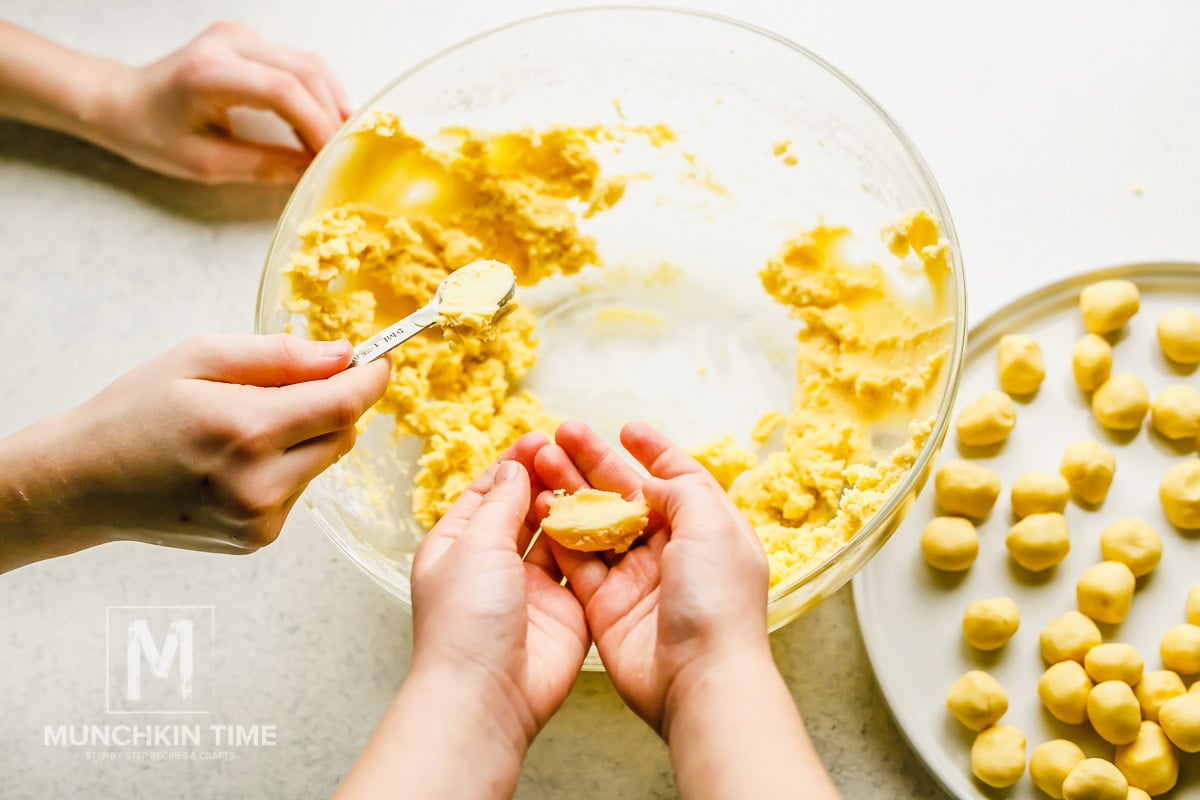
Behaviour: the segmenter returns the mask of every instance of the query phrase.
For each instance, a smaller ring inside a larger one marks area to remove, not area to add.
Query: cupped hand
[[[343,89],[319,57],[267,42],[247,25],[219,21],[188,45],[147,66],[117,69],[97,112],[96,129],[92,135],[98,142],[141,166],[170,175],[210,183],[236,182],[295,183],[315,153],[325,145],[351,112]],[[235,138],[228,111],[239,105],[273,112],[292,127],[303,149],[269,145]]]
[[[485,687],[478,694],[503,707],[488,709],[489,716],[513,721],[527,745],[561,704],[571,688],[590,643],[583,611],[572,592],[560,584],[561,577],[544,539],[539,538],[525,560],[521,559],[538,525],[530,504],[542,487],[533,470],[534,459],[547,442],[545,436],[534,432],[518,439],[493,466],[471,484],[421,543],[414,560],[412,574],[414,641],[412,676],[431,670],[453,670],[458,677]]]
[[[648,425],[632,422],[621,431],[621,443],[652,476],[645,479],[585,424],[569,421],[558,428],[555,444],[541,449],[535,457],[535,470],[549,489],[575,490],[585,486],[622,493],[627,499],[642,497],[654,512],[645,541],[621,556],[575,552],[551,543],[554,557],[585,610],[589,628],[612,682],[630,707],[661,734],[675,696],[686,692],[687,685],[725,659],[771,659],[766,635],[767,562],[756,532],[708,472],[686,452]]]

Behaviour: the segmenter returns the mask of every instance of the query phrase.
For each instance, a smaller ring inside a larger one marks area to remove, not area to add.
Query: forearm
[[[510,797],[515,791],[528,743],[515,720],[501,711],[490,710],[492,700],[470,682],[457,679],[453,668],[420,670],[414,666],[394,702],[335,795],[335,800],[361,800],[448,797],[479,800]]]
[[[669,698],[663,733],[669,747],[673,769],[680,796],[688,800],[700,798],[750,798],[773,797],[835,798],[839,796],[809,739],[789,692],[764,646],[764,653],[748,657],[737,653],[712,666],[698,667],[694,678],[684,673],[679,678],[687,683]]]
[[[107,88],[128,68],[116,62],[84,54],[68,49],[4,21],[0,20],[0,116],[59,131],[107,146],[98,120],[103,114]]]

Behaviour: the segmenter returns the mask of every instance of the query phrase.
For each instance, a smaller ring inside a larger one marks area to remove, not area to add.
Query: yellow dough
[[[394,114],[376,113],[337,147],[337,168],[310,218],[299,227],[300,243],[286,270],[289,310],[303,319],[309,338],[362,340],[429,301],[438,285],[453,269],[484,258],[509,264],[521,288],[602,264],[595,240],[584,232],[586,219],[622,202],[627,177],[601,175],[599,148],[638,139],[656,148],[675,147],[673,133],[664,126],[563,126],[495,133],[451,127],[424,141],[406,132]],[[708,464],[727,481],[742,473],[729,495],[756,527],[770,561],[772,585],[791,572],[825,559],[861,529],[908,473],[932,429],[931,402],[947,359],[953,320],[945,295],[951,275],[948,246],[930,213],[915,210],[886,231],[896,265],[927,279],[929,299],[919,301],[890,285],[884,264],[855,262],[842,253],[848,229],[822,224],[783,243],[759,273],[763,288],[799,322],[795,353],[797,384],[780,451],[742,472],[751,459],[721,447],[722,464]],[[465,487],[520,435],[535,429],[551,434],[561,421],[521,384],[537,361],[538,321],[533,309],[522,305],[498,322],[492,339],[467,338],[454,348],[437,336],[421,334],[393,352],[390,386],[375,410],[394,418],[396,434],[422,442],[412,493],[414,517],[428,529],[443,515]],[[880,422],[912,421],[900,446],[882,454],[873,447],[872,432]]]
[[[1104,280],[1091,285],[1082,290],[1080,297],[1080,308],[1085,328],[1092,333],[1101,335],[1113,332],[1125,325],[1139,311],[1140,297],[1137,287],[1131,282],[1126,280]]]
[[[1062,457],[1060,472],[1076,495],[1086,503],[1097,504],[1103,501],[1111,485],[1116,469],[1115,456],[1095,441],[1086,440],[1070,444]]]
[[[1037,471],[1032,471],[1019,476],[1012,485],[1010,495],[1013,514],[1019,519],[1037,513],[1063,513],[1070,495],[1070,487],[1065,478],[1060,475]]]
[[[1191,624],[1200,626],[1200,584],[1196,584],[1189,589],[1186,600],[1185,609],[1186,621]]]
[[[1026,740],[1024,734],[1016,728],[1008,725],[994,725],[978,734],[971,748],[970,759],[973,774],[982,782],[992,787],[1001,788],[1012,786],[1023,776],[1025,768],[1025,752]]]
[[[1090,649],[1085,657],[1084,666],[1090,678],[1097,683],[1112,680],[1119,680],[1134,687],[1142,677],[1144,666],[1144,660],[1138,651],[1131,645],[1113,642],[1100,644]]]
[[[1106,760],[1098,758],[1087,758],[1076,765],[1067,776],[1063,783],[1062,790],[1064,800],[1127,800],[1128,782],[1116,766]]]
[[[1165,474],[1160,484],[1159,497],[1165,513],[1170,522],[1180,528],[1191,530],[1200,528],[1200,458],[1192,458],[1170,468]]]
[[[1164,667],[1181,675],[1191,675],[1200,673],[1200,626],[1192,624],[1185,623],[1173,626],[1165,633],[1160,642],[1159,650]]]
[[[1126,431],[1139,429],[1150,405],[1149,395],[1142,381],[1130,373],[1121,373],[1111,377],[1098,387],[1092,397],[1091,404],[1094,415],[1101,425],[1111,430]]]
[[[1020,620],[1018,606],[1009,598],[1004,597],[971,602],[965,610],[962,623],[964,639],[971,647],[986,651],[995,650],[1005,645],[1018,630]]]
[[[1056,800],[1062,800],[1062,784],[1072,768],[1085,759],[1085,755],[1078,745],[1068,740],[1056,739],[1044,743],[1035,748],[1030,757],[1029,768],[1031,779],[1040,790]]]
[[[1168,387],[1153,400],[1150,407],[1152,424],[1161,435],[1172,440],[1190,439],[1200,436],[1200,392],[1187,385],[1180,384]]]
[[[1139,704],[1144,720],[1157,721],[1161,706],[1168,700],[1174,697],[1185,693],[1185,687],[1183,681],[1176,672],[1169,670],[1159,670],[1146,673],[1134,687],[1134,692]]]
[[[934,568],[945,571],[960,571],[968,569],[975,561],[979,548],[979,538],[975,527],[971,521],[962,517],[936,517],[924,527],[920,540],[921,550],[927,563]]]
[[[1093,391],[1110,377],[1112,365],[1112,346],[1103,338],[1094,334],[1087,334],[1077,342],[1074,348],[1072,362],[1074,378],[1080,389],[1086,392]]]
[[[1049,512],[1028,515],[1012,526],[1006,537],[1006,547],[1013,560],[1026,569],[1033,571],[1046,570],[1060,563],[1070,550],[1069,531],[1065,516],[1060,513]]]
[[[1068,724],[1081,724],[1087,720],[1087,701],[1094,684],[1081,664],[1074,660],[1065,660],[1051,665],[1039,679],[1037,688],[1039,697],[1044,706],[1054,717]]]
[[[1123,563],[1116,561],[1105,561],[1086,570],[1077,582],[1076,591],[1077,604],[1080,611],[1097,622],[1112,624],[1120,623],[1127,615],[1131,606],[1136,581],[1133,572]]]
[[[1139,788],[1151,795],[1159,795],[1170,791],[1177,783],[1179,771],[1179,759],[1178,754],[1159,725],[1151,721],[1142,721],[1136,738],[1131,743],[1116,747],[1114,762],[1124,775],[1130,786]]]
[[[947,693],[946,703],[949,713],[965,726],[975,731],[981,731],[996,723],[1007,712],[1008,704],[1006,694],[998,682],[988,673],[978,670],[971,670],[952,683]]]
[[[569,549],[584,551],[612,550],[618,553],[626,552],[648,524],[648,507],[642,500],[628,501],[618,493],[585,488],[570,494],[556,493],[549,498],[549,512],[541,524],[542,532]]]
[[[753,453],[738,446],[732,434],[727,434],[722,438],[688,450],[689,454],[706,468],[723,488],[728,490],[737,477],[757,463],[757,459]]]
[[[510,297],[515,281],[514,273],[506,264],[493,260],[480,260],[459,268],[448,275],[441,286],[438,304],[439,323],[444,330],[461,338],[470,336],[495,337],[494,325],[502,308],[508,314],[515,299]]]
[[[956,431],[960,441],[967,446],[987,446],[997,444],[1005,441],[1015,425],[1016,419],[1015,405],[1009,395],[999,391],[988,391],[962,409],[956,421]]]
[[[935,475],[935,499],[942,510],[948,514],[965,516],[974,519],[983,519],[990,512],[999,494],[1001,487],[999,479],[995,473],[985,467],[963,460],[952,460],[940,468]]]
[[[1163,731],[1173,744],[1181,750],[1188,753],[1200,753],[1200,693],[1190,692],[1167,700],[1159,709],[1159,721]]]
[[[1101,643],[1102,639],[1099,629],[1091,619],[1077,611],[1070,611],[1053,620],[1044,627],[1039,636],[1040,653],[1047,663],[1052,664],[1067,660],[1077,661],[1082,666],[1087,652],[1093,647]]]
[[[1015,334],[1002,336],[997,348],[998,380],[1003,391],[1013,395],[1026,395],[1035,392],[1040,386],[1045,376],[1045,371],[1042,351],[1038,342],[1028,335]]]
[[[1114,561],[1123,563],[1131,570],[1135,577],[1140,577],[1149,573],[1158,565],[1162,555],[1162,543],[1156,532],[1143,520],[1131,517],[1119,520],[1109,525],[1101,532],[1100,539],[1101,555],[1105,561]]]
[[[1105,740],[1116,745],[1128,744],[1136,739],[1141,723],[1140,706],[1130,686],[1124,682],[1112,680],[1097,683],[1089,694],[1087,702],[1087,716],[1096,732]]]
[[[1200,315],[1187,309],[1178,308],[1168,311],[1159,321],[1157,327],[1158,340],[1165,356],[1175,362],[1188,365],[1200,363]]]

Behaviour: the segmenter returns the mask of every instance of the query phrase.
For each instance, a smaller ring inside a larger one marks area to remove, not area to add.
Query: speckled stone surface
[[[409,616],[339,556],[303,512],[297,512],[276,544],[249,558],[216,557],[131,544],[113,545],[0,576],[0,796],[8,798],[96,797],[327,797],[359,750],[405,674],[411,651]],[[1183,0],[1153,4],[1013,1],[1003,11],[949,0],[917,3],[711,0],[695,6],[744,18],[808,45],[866,87],[911,135],[942,185],[959,230],[968,269],[970,314],[976,319],[1035,285],[1086,268],[1156,257],[1200,258],[1200,110],[1195,101],[1200,7]],[[98,150],[59,136],[0,121],[0,335],[6,354],[0,388],[0,436],[81,402],[126,369],[200,330],[250,332],[261,263],[287,192],[244,188],[202,188],[151,175]],[[0,15],[79,48],[141,63],[186,42],[214,18],[241,18],[271,38],[323,54],[359,103],[407,66],[480,29],[559,5],[551,0],[373,3],[366,0],[178,3],[3,0]],[[45,746],[44,725],[105,723],[106,605],[214,605],[213,700],[205,724],[275,725],[277,745],[236,749],[234,760],[97,762],[80,748]],[[773,637],[774,652],[818,748],[847,798],[943,798],[888,716],[863,650],[847,589]],[[564,708],[535,743],[525,766],[518,797],[668,798],[674,796],[666,750],[621,703],[604,675],[581,675]]]

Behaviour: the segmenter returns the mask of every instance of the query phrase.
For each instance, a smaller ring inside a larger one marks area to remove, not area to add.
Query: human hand
[[[545,539],[540,537],[523,563],[522,556],[538,525],[530,504],[542,487],[533,469],[534,458],[548,442],[542,434],[530,432],[516,441],[489,470],[473,482],[425,538],[415,556],[412,572],[414,642],[413,663],[406,685],[432,672],[453,672],[457,692],[483,701],[479,712],[504,724],[517,749],[523,750],[564,700],[574,682],[590,642],[582,608],[571,591],[560,585],[561,578]]]
[[[353,352],[348,342],[312,342],[290,336],[199,336],[131,370],[82,406],[0,441],[0,540],[7,544],[2,570],[112,539],[129,539],[217,552],[248,553],[275,540],[292,505],[309,481],[351,449],[355,441],[355,421],[386,390],[388,361],[345,370]]]
[[[154,63],[136,68],[117,64],[98,107],[92,139],[144,167],[173,176],[210,183],[236,182],[295,183],[315,153],[324,146],[351,112],[342,87],[319,57],[270,43],[246,25],[218,21],[189,44]],[[268,145],[234,138],[227,112],[237,105],[272,111],[292,127],[304,149]]]
[[[569,421],[558,428],[555,444],[542,448],[535,457],[536,471],[549,489],[575,490],[585,486],[622,493],[628,500],[641,495],[654,513],[645,542],[618,557],[572,551],[551,542],[554,557],[585,610],[589,628],[612,681],[629,706],[661,734],[669,727],[671,715],[695,681],[725,662],[752,660],[758,665],[771,660],[766,632],[767,562],[756,532],[712,477],[698,462],[648,425],[632,422],[621,431],[621,443],[653,476],[646,479],[626,463],[585,424]]]

